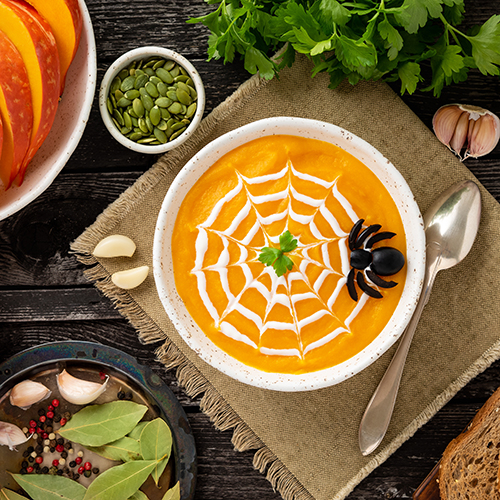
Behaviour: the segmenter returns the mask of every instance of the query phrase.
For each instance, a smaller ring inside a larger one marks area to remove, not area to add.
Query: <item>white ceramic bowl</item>
[[[176,178],[165,197],[157,222],[153,251],[153,261],[154,275],[159,295],[165,309],[173,323],[187,344],[206,362],[233,378],[258,387],[283,391],[300,391],[317,389],[339,383],[359,372],[372,363],[394,344],[402,333],[413,313],[421,291],[425,264],[425,238],[422,217],[409,187],[397,169],[371,145],[349,132],[331,124],[313,120],[285,117],[277,117],[254,122],[223,135],[206,146],[187,163]],[[406,236],[407,275],[403,293],[395,312],[386,326],[373,342],[352,358],[331,368],[299,375],[263,372],[248,366],[231,357],[211,342],[191,318],[176,290],[173,272],[171,249],[171,238],[178,210],[186,194],[204,172],[226,153],[247,142],[264,136],[277,134],[295,135],[330,142],[342,148],[360,160],[377,175],[394,199],[402,219]]]
[[[92,105],[95,91],[97,74],[95,40],[91,20],[84,0],[79,0],[79,5],[82,13],[83,23],[81,38],[78,50],[67,74],[64,92],[58,107],[55,119],[49,134],[27,168],[25,178],[21,186],[11,186],[6,192],[0,187],[0,220],[12,215],[31,202],[47,189],[68,161],[78,144],[85,129]]]
[[[115,139],[124,146],[134,151],[149,154],[160,154],[175,148],[184,142],[195,131],[202,119],[205,105],[205,96],[204,87],[200,75],[191,63],[181,55],[169,49],[160,47],[149,46],[134,49],[122,55],[109,67],[104,76],[101,84],[99,96],[99,106],[102,119],[108,130]],[[198,95],[197,102],[197,109],[188,127],[182,134],[172,141],[159,145],[155,145],[139,144],[125,137],[117,128],[111,118],[106,105],[110,85],[115,77],[120,71],[136,60],[146,59],[153,56],[160,56],[166,59],[173,60],[185,69],[193,81]]]

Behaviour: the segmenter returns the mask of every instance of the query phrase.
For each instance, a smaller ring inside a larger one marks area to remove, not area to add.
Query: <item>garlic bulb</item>
[[[17,406],[25,410],[32,406],[32,405],[41,401],[47,398],[51,395],[51,391],[41,383],[30,380],[24,380],[13,387],[10,393],[10,402],[13,406]]]
[[[490,153],[496,146],[500,138],[500,119],[494,114],[488,110],[476,106],[460,104],[449,104],[438,109],[433,118],[433,128],[437,138],[462,160],[471,157],[476,158]],[[465,151],[462,159],[460,153],[465,146]]]
[[[5,422],[0,421],[0,445],[4,445],[8,446],[11,451],[17,451],[15,447],[29,440],[31,436],[27,437],[21,429],[17,426],[11,423]]]
[[[148,274],[149,270],[149,266],[141,266],[139,267],[130,269],[122,271],[115,272],[111,277],[113,283],[117,286],[123,289],[131,289],[136,287],[140,285],[146,278]]]
[[[74,404],[82,405],[87,404],[93,401],[105,391],[109,378],[107,375],[105,382],[101,384],[80,379],[71,375],[64,369],[57,377],[57,383],[61,396],[67,401]]]
[[[99,242],[92,253],[97,257],[103,257],[107,258],[123,256],[130,257],[134,254],[136,247],[135,243],[128,237],[123,235],[119,235],[110,235]]]

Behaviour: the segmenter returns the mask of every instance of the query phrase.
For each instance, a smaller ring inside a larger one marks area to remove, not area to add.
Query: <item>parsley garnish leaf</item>
[[[258,258],[258,260],[267,266],[271,266],[272,265],[278,277],[284,275],[287,271],[292,269],[294,264],[293,261],[284,253],[292,251],[297,247],[297,241],[289,231],[285,231],[279,238],[280,248],[270,247],[263,247]]]

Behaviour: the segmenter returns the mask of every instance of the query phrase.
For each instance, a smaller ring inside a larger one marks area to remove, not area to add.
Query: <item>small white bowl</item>
[[[201,121],[203,115],[205,103],[205,95],[203,83],[199,74],[192,64],[185,58],[179,54],[169,49],[155,46],[147,46],[134,49],[122,55],[109,67],[104,76],[101,84],[99,96],[99,106],[102,119],[108,130],[115,139],[124,146],[134,151],[149,154],[160,154],[175,148],[187,140],[196,129]],[[175,139],[164,144],[156,145],[139,144],[127,138],[118,130],[110,116],[106,103],[111,83],[117,74],[134,61],[149,58],[154,56],[160,56],[169,60],[173,60],[185,69],[194,83],[197,94],[197,108],[191,122],[185,131]]]
[[[76,148],[84,132],[93,102],[96,85],[96,76],[97,72],[95,39],[90,16],[84,0],[78,0],[83,20],[82,34],[77,52],[67,74],[65,90],[59,104],[54,122],[49,134],[27,168],[25,178],[21,186],[14,184],[6,191],[0,186],[0,221],[12,215],[33,201],[48,188],[68,161]]]
[[[186,343],[206,362],[232,378],[258,387],[282,391],[303,391],[317,389],[337,384],[358,373],[376,360],[398,340],[413,314],[420,295],[425,269],[425,236],[422,216],[409,187],[400,172],[375,148],[357,136],[334,125],[316,120],[288,117],[276,117],[254,122],[227,133],[208,144],[187,163],[177,176],[168,191],[161,208],[156,226],[153,249],[153,268],[157,289],[162,303],[172,322]],[[244,364],[229,355],[214,344],[192,319],[176,289],[172,261],[171,240],[178,210],[186,195],[199,178],[222,156],[245,143],[261,137],[280,134],[298,136],[329,142],[343,149],[364,163],[381,181],[395,202],[403,223],[406,239],[407,274],[403,293],[394,313],[379,335],[363,350],[348,360],[330,368],[298,375],[264,372]]]

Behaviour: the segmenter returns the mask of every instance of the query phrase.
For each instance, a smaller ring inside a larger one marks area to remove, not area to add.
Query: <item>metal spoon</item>
[[[366,408],[359,429],[359,444],[362,455],[366,456],[376,449],[385,435],[391,419],[404,366],[411,342],[423,309],[428,300],[437,272],[443,269],[447,269],[459,263],[470,251],[477,233],[481,211],[481,198],[478,186],[471,181],[462,181],[452,186],[440,195],[427,211],[424,216],[426,243],[426,270],[421,295],[414,314],[402,336],[399,346],[391,362]]]

